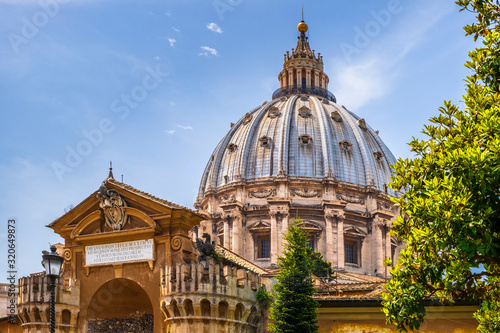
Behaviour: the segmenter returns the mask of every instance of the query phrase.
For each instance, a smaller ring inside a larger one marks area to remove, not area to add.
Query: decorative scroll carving
[[[266,198],[272,196],[276,196],[276,189],[269,189],[261,188],[257,190],[253,190],[249,191],[248,195],[249,197],[262,198]]]
[[[236,202],[236,199],[234,194],[228,194],[223,196],[222,196],[218,198],[218,202],[221,204],[233,203]]]
[[[357,204],[363,204],[365,203],[365,199],[361,197],[352,194],[346,193],[338,193],[337,195],[337,199],[347,202]]]
[[[116,230],[121,230],[128,222],[128,217],[125,212],[124,207],[126,207],[126,203],[116,191],[112,190],[108,190],[103,184],[100,188],[97,196],[100,201],[100,207],[103,211],[105,218],[105,222],[111,229]]]
[[[181,249],[182,245],[182,240],[180,236],[174,236],[171,240],[171,247],[173,251],[177,251]]]
[[[306,187],[302,189],[298,188],[291,188],[290,191],[292,197],[294,196],[298,196],[306,198],[318,197],[322,197],[321,196],[322,191],[319,189],[310,189]]]
[[[69,249],[65,249],[67,250],[64,250],[63,254],[63,258],[67,261],[70,261],[72,257],[71,251]]]

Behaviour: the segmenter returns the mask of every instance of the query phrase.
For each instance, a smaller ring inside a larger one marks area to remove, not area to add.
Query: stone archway
[[[147,294],[143,288],[135,282],[127,279],[120,278],[111,280],[103,284],[94,294],[88,306],[87,315],[86,332],[92,333],[103,332],[114,332],[133,333],[137,332],[146,333],[153,333],[154,325],[153,308],[150,300]]]

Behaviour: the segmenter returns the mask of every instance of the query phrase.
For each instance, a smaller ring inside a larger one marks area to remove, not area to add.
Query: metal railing
[[[297,94],[308,94],[320,96],[326,98],[331,101],[336,102],[336,98],[331,92],[326,89],[321,88],[317,87],[310,87],[293,85],[291,86],[286,86],[278,89],[273,93],[272,97],[273,99],[288,95]]]

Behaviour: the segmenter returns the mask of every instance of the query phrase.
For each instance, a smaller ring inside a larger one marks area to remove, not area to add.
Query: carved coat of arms
[[[124,207],[126,207],[125,201],[121,197],[117,192],[113,190],[108,190],[103,184],[98,191],[97,196],[100,201],[100,206],[105,216],[105,222],[107,226],[114,230],[121,230],[125,226],[128,221],[128,216],[126,215]]]

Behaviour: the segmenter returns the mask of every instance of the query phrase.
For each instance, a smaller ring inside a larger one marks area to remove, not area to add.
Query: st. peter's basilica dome
[[[266,102],[246,114],[234,124],[215,149],[203,173],[196,205],[208,218],[200,227],[223,246],[243,257],[265,267],[274,266],[282,247],[282,235],[290,218],[303,218],[303,227],[311,233],[310,246],[320,253],[338,269],[374,275],[388,276],[387,269],[382,266],[383,259],[394,256],[397,244],[389,235],[390,221],[395,215],[395,209],[388,197],[396,195],[387,185],[392,171],[390,165],[394,164],[395,158],[374,130],[361,118],[336,101],[335,97],[328,89],[329,77],[323,72],[323,57],[311,50],[306,36],[307,26],[303,21],[298,25],[299,35],[296,48],[284,55],[284,66],[279,76],[280,88],[274,93],[270,102]]]

